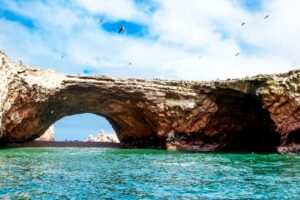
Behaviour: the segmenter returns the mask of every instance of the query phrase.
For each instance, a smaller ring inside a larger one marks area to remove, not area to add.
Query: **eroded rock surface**
[[[37,138],[47,130],[56,121],[68,115],[84,113],[93,113],[106,118],[112,125],[115,130],[122,145],[126,147],[136,147],[145,148],[149,147],[193,151],[256,151],[260,152],[273,151],[288,153],[290,149],[297,151],[300,141],[300,88],[300,72],[296,71],[275,75],[261,75],[245,79],[207,82],[129,79],[116,79],[104,76],[82,76],[58,74],[51,70],[44,70],[27,66],[21,63],[11,62],[4,53],[0,53],[0,75],[1,79],[0,88],[0,140],[3,144],[13,142],[25,142]]]
[[[52,124],[46,131],[46,132],[42,134],[39,138],[35,139],[35,141],[44,141],[51,142],[55,141],[54,132],[54,127]]]
[[[120,142],[115,134],[111,134],[103,132],[105,131],[99,131],[101,132],[96,135],[97,136],[91,135],[90,134],[86,140],[86,142],[103,142],[116,143],[120,143]]]

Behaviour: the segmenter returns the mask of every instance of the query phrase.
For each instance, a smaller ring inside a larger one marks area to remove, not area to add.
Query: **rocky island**
[[[210,152],[219,151],[245,151],[291,153],[300,151],[300,71],[295,71],[274,75],[260,75],[249,78],[207,82],[162,80],[158,79],[148,80],[128,78],[124,79],[117,79],[104,76],[88,76],[59,74],[51,70],[40,69],[23,64],[10,61],[5,52],[0,52],[0,141],[2,145],[32,141],[40,136],[54,123],[65,116],[83,113],[94,113],[107,119],[113,127],[123,147],[134,148],[157,148],[188,151]]]

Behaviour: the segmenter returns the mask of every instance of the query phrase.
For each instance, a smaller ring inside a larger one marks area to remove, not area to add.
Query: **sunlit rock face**
[[[45,133],[44,133],[38,138],[34,140],[36,141],[55,141],[54,132],[54,127],[53,125],[51,126],[47,129]]]
[[[102,130],[101,129],[100,133],[99,133],[95,136],[93,135],[89,135],[87,139],[86,138],[86,142],[104,142],[115,143],[119,143],[119,140],[115,134],[110,133],[106,133]]]
[[[274,75],[258,76],[247,79],[206,82],[129,79],[116,79],[103,76],[79,76],[58,74],[51,70],[43,70],[18,63],[11,62],[4,53],[0,53],[0,74],[1,78],[0,89],[0,139],[3,144],[14,142],[26,142],[39,137],[55,122],[65,116],[83,113],[93,113],[106,118],[112,125],[123,147],[155,148],[164,148],[187,151],[248,151],[269,152],[278,151],[284,153],[299,151],[297,147],[300,142],[300,100],[299,84],[300,71],[295,71],[284,74]]]

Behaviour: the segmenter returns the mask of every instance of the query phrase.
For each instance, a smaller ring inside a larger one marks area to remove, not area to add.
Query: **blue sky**
[[[35,29],[34,22],[34,21],[19,14],[8,9],[1,9],[0,12],[0,16],[1,18],[11,22],[17,23],[29,29]]]
[[[55,139],[58,140],[62,141],[67,140],[85,140],[88,136],[89,135],[96,135],[100,130],[104,130],[107,133],[114,133],[113,129],[106,119],[102,117],[100,117],[94,114],[78,114],[80,115],[68,116],[58,121],[55,125]]]
[[[263,2],[267,0],[241,0],[240,2],[243,7],[247,10],[253,12],[263,11],[264,10],[263,5],[266,2]]]
[[[43,0],[30,1],[24,0],[0,0],[0,49],[6,51],[12,60],[21,60],[25,63],[44,68],[51,68],[62,73],[83,74],[87,75],[98,74],[103,74],[114,77],[162,78],[173,79],[205,80],[222,79],[249,76],[261,73],[278,73],[298,68],[300,61],[300,11],[300,0],[294,0],[160,0],[61,0],[57,1]],[[107,121],[93,115],[66,117],[55,124],[57,134],[62,139],[81,139],[85,138],[84,134],[96,133],[101,129],[111,133],[111,128]],[[118,31],[120,26],[125,26],[125,31],[119,35]],[[267,14],[269,18],[264,19]],[[235,56],[239,52],[239,56]]]

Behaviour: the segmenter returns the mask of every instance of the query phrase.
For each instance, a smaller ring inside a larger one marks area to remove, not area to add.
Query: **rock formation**
[[[54,127],[53,125],[49,127],[44,134],[41,134],[43,135],[38,138],[34,140],[38,141],[50,141],[48,142],[53,141],[55,141],[54,134]]]
[[[87,139],[86,138],[86,142],[105,142],[114,143],[118,143],[120,142],[117,137],[116,135],[111,133],[112,134],[105,133],[102,129],[99,134],[98,132],[98,135],[94,136],[93,135],[89,135]]]
[[[168,80],[116,79],[104,76],[82,76],[58,74],[51,70],[44,70],[27,66],[21,63],[11,62],[3,52],[0,56],[0,141],[4,144],[14,142],[26,142],[39,137],[55,122],[65,116],[83,113],[93,113],[106,118],[112,125],[120,141],[124,147],[155,148],[162,148],[191,151],[246,151],[271,152],[278,151],[282,153],[299,152],[300,134],[300,71],[292,71],[284,74],[272,75],[260,75],[250,78],[209,82],[173,81]]]

